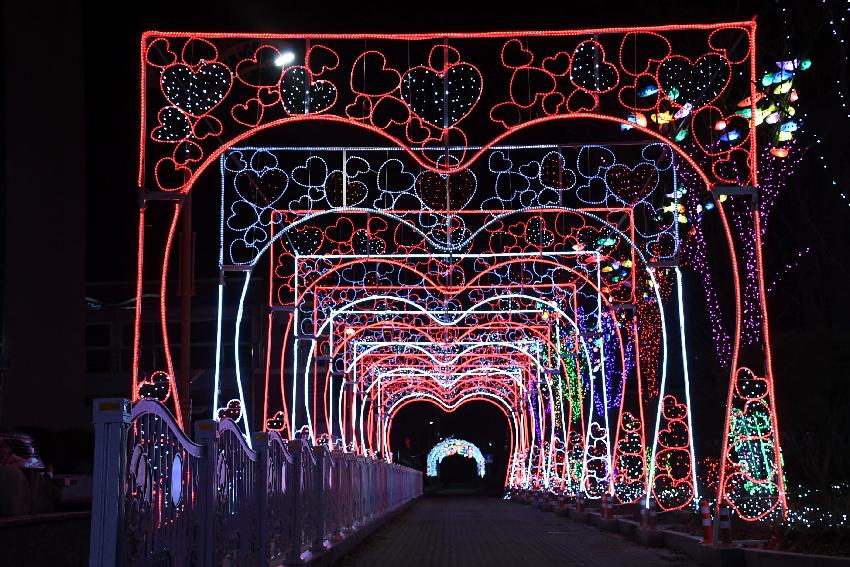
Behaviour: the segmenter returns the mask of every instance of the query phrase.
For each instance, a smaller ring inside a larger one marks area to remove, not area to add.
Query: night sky
[[[507,29],[550,29],[742,20],[756,16],[759,26],[759,68],[768,69],[779,59],[810,57],[814,67],[794,84],[802,96],[799,105],[807,114],[799,142],[809,149],[790,187],[775,208],[765,246],[766,280],[774,288],[769,296],[780,421],[784,427],[820,431],[822,416],[834,415],[847,421],[848,394],[847,367],[850,357],[847,323],[850,311],[844,286],[849,277],[845,248],[850,241],[850,202],[839,194],[848,188],[848,130],[850,119],[840,111],[836,88],[840,80],[847,91],[847,60],[837,39],[831,35],[829,20],[847,11],[843,1],[705,2],[659,0],[629,3],[571,2],[517,4],[515,12],[503,14],[493,7],[477,8],[451,3],[347,3],[337,6],[324,2],[236,2],[226,5],[210,2],[136,2],[104,12],[93,4],[84,8],[87,178],[87,273],[89,281],[125,281],[134,278],[137,204],[135,186],[138,146],[139,37],[144,30],[271,32],[380,32],[485,31]],[[195,221],[200,240],[217,226],[217,203],[196,204]],[[214,262],[199,262],[197,277],[213,277]],[[795,268],[779,276],[804,248],[810,248]],[[216,185],[215,175],[208,175],[200,183]],[[788,446],[786,451],[805,450]]]

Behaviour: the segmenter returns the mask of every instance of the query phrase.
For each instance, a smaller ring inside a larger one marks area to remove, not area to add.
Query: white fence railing
[[[140,401],[131,409],[128,399],[101,399],[94,403],[95,445],[94,482],[90,566],[235,565],[296,564],[325,551],[374,520],[422,494],[422,472],[320,446],[311,446],[303,440],[285,441],[275,432],[255,434],[252,451],[232,420],[197,422],[194,442],[182,432],[167,409],[156,401]]]

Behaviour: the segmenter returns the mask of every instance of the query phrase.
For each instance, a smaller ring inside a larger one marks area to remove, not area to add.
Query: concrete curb
[[[841,567],[850,566],[850,557],[814,555],[770,550],[745,549],[741,549],[744,555],[746,567]]]
[[[720,547],[700,544],[702,538],[668,530],[659,530],[663,538],[663,545],[669,549],[680,552],[693,558],[699,563],[708,567],[744,567],[745,563],[743,549],[735,547]]]
[[[589,516],[590,523],[602,531],[611,533],[618,532],[618,528],[617,519],[607,519],[602,517],[601,514],[594,513],[590,513]]]
[[[635,540],[640,544],[649,547],[663,547],[665,543],[663,535],[660,530],[653,530],[644,528],[638,525],[635,529]]]
[[[588,522],[589,516],[588,512],[580,512],[574,508],[567,508],[567,517],[579,523],[584,523]]]
[[[637,521],[629,520],[622,518],[617,518],[616,522],[618,531],[620,534],[624,535],[630,539],[635,540],[636,538],[636,531],[639,525]]]
[[[638,522],[620,517],[612,520],[603,519],[600,514],[593,512],[578,512],[575,508],[567,506],[565,514],[559,514],[579,523],[589,523],[603,531],[621,534],[647,547],[664,547],[686,555],[694,559],[701,565],[711,567],[850,567],[850,557],[844,557],[804,554],[733,546],[727,547],[702,544],[700,537],[664,529],[649,530],[642,527]]]

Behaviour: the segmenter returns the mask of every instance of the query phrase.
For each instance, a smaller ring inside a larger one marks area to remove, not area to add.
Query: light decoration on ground
[[[694,469],[690,441],[690,425],[688,421],[688,408],[672,395],[667,395],[662,399],[661,417],[657,445],[653,450],[655,454],[650,473],[653,494],[662,511],[681,509],[695,500],[696,488],[693,478]]]
[[[647,458],[644,409],[644,390],[639,361],[634,374],[628,373],[622,384],[622,399],[619,410],[617,433],[614,444],[613,465],[614,478],[613,483],[615,496],[622,504],[636,501],[644,494],[646,486]],[[634,344],[635,350],[639,351],[639,339],[636,313],[623,310],[622,320],[630,331],[630,344]]]
[[[145,258],[162,263],[160,320],[164,368],[140,368],[141,311],[137,311],[132,397],[160,397],[180,415],[167,326],[169,255],[184,197],[215,163],[221,176],[219,309],[213,417],[234,417],[247,436],[250,430],[239,349],[223,349],[225,335],[239,336],[249,286],[267,281],[268,305],[262,424],[287,436],[301,435],[361,454],[391,456],[392,418],[409,403],[433,403],[448,412],[475,399],[502,409],[511,435],[506,486],[614,495],[622,502],[657,500],[663,510],[693,505],[698,495],[683,295],[683,268],[700,273],[722,368],[730,382],[719,494],[746,520],[785,510],[761,253],[765,217],[798,153],[792,140],[802,124],[792,106],[799,96],[790,82],[805,62],[781,62],[761,89],[755,63],[755,22],[545,32],[383,35],[200,34],[149,32],[142,37],[142,125],[139,184],[146,209],[166,206],[165,250],[145,250],[145,208],[140,212],[139,295]],[[390,147],[252,147],[244,145],[253,134],[302,121],[344,124],[384,137]],[[539,123],[579,119],[622,127],[622,143],[509,145],[509,136]],[[750,210],[739,196],[711,189],[755,187],[766,184],[759,210]],[[303,47],[303,60],[282,56],[280,43]],[[699,431],[707,447],[718,432]],[[499,60],[503,73],[483,76]],[[719,227],[713,234],[702,229],[708,221]],[[250,275],[268,268],[268,279]]]
[[[486,468],[486,462],[480,449],[471,442],[461,439],[451,437],[437,443],[428,453],[426,474],[430,477],[437,477],[439,464],[447,457],[456,455],[475,460],[477,467],[477,475],[482,478],[485,476]]]
[[[780,450],[774,443],[775,414],[771,402],[772,394],[768,380],[755,375],[750,369],[742,368],[735,382],[735,395],[745,401],[743,406],[731,405],[729,413],[729,426],[720,478],[720,487],[727,500],[741,517],[760,518],[765,517],[783,503],[782,498],[785,480],[781,474],[782,458]]]

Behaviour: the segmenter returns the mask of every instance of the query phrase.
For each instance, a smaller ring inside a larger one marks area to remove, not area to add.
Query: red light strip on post
[[[131,401],[136,402],[139,398],[138,392],[140,357],[141,327],[141,318],[143,287],[144,238],[144,227],[145,209],[140,207],[139,214],[137,253],[136,296],[134,319],[133,360],[132,376]]]

